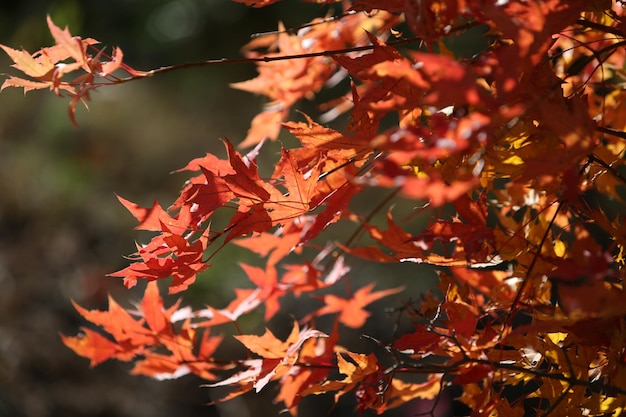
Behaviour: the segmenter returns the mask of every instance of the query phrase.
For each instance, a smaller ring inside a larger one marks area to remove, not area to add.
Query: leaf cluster
[[[246,47],[244,60],[213,60],[141,72],[124,65],[119,47],[109,56],[94,48],[96,41],[74,37],[47,20],[56,45],[31,54],[1,45],[26,78],[10,76],[2,86],[69,93],[71,121],[78,101],[88,99],[91,90],[193,66],[248,62],[257,64],[258,77],[232,86],[269,99],[238,148],[225,138],[226,160],[207,153],[181,169],[191,173],[178,198],[166,210],[157,202],[146,209],[120,197],[122,203],[139,222],[138,229],[155,233],[149,243],[139,244],[129,266],[111,274],[132,288],[140,279],[149,281],[137,311],[126,311],[111,299],[107,312],[76,307],[79,314],[102,331],[85,328],[79,336],[62,336],[66,345],[95,365],[109,359],[134,362],[133,372],[164,380],[192,373],[210,382],[207,387],[227,386],[233,388],[223,401],[279,382],[278,400],[294,416],[302,397],[334,392],[335,402],[348,393],[356,398],[358,409],[381,413],[417,398],[434,400],[448,386],[461,385],[460,399],[476,416],[619,415],[626,406],[626,323],[624,205],[625,106],[623,100],[626,18],[619,1],[530,1],[426,0],[418,2],[357,0],[336,5],[338,14],[315,20],[297,30],[284,29],[255,38]],[[237,288],[229,305],[193,311],[179,303],[165,308],[155,281],[169,279],[169,293],[185,292],[225,244],[241,245],[264,259],[264,266],[241,265],[252,288]],[[296,319],[285,341],[266,329],[262,336],[239,333],[233,337],[250,353],[248,359],[224,360],[214,357],[225,336],[214,336],[215,328],[237,323],[242,316],[261,309],[266,321],[280,314],[284,296],[318,299],[321,306]],[[372,262],[430,264],[439,272],[439,289],[415,299],[396,287],[374,291],[374,282],[353,289],[349,265],[359,259]],[[373,302],[396,293],[403,300],[395,306],[396,322],[388,343],[369,337],[380,353],[359,353],[342,344],[343,328],[361,329],[371,313],[366,309]],[[302,121],[289,120],[294,105],[344,81],[349,88],[323,107],[326,111],[317,121],[305,115]],[[268,179],[261,176],[255,158],[282,130],[296,138],[299,146],[284,148]],[[486,28],[485,49],[470,58],[445,46],[477,25]],[[409,217],[431,209],[432,221],[418,232],[391,207],[399,200],[410,200],[416,207]],[[373,188],[384,195],[369,214],[353,208],[351,202]],[[358,231],[343,241],[331,241],[325,236],[341,222],[353,223]],[[346,129],[337,130],[323,125],[344,113],[350,117]],[[318,316],[335,315],[333,328],[317,329]],[[218,229],[211,223],[217,212],[227,214],[228,224]],[[373,221],[374,214],[388,207],[385,227]],[[85,73],[69,82],[64,77],[77,70]],[[243,2],[259,8],[275,1]],[[340,281],[350,290],[339,295]]]

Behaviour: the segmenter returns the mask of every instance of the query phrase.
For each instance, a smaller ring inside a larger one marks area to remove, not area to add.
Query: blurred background
[[[260,109],[264,99],[228,88],[228,84],[252,78],[256,73],[252,64],[189,69],[109,88],[93,94],[89,111],[79,106],[76,117],[81,128],[74,128],[67,117],[67,101],[42,90],[23,95],[22,90],[6,89],[0,95],[0,417],[100,416],[104,417],[171,416],[277,416],[281,408],[271,403],[277,391],[267,388],[259,395],[248,395],[218,407],[205,405],[214,394],[193,377],[161,382],[129,375],[130,364],[109,362],[90,370],[87,360],[76,356],[60,342],[60,334],[75,335],[84,322],[71,306],[71,299],[88,308],[106,309],[108,292],[123,305],[140,298],[143,286],[131,291],[124,289],[120,280],[104,276],[128,265],[123,256],[134,252],[134,241],[142,238],[133,228],[136,223],[116,199],[115,193],[142,205],[150,205],[156,197],[165,208],[175,199],[188,174],[170,173],[209,151],[225,157],[219,137],[229,137],[235,144],[244,138],[251,119]],[[45,20],[48,13],[61,28],[68,24],[72,34],[95,38],[105,45],[122,47],[126,64],[145,70],[171,64],[225,57],[240,57],[239,51],[253,33],[274,30],[279,20],[294,28],[327,10],[318,5],[287,1],[262,9],[251,9],[228,0],[71,0],[43,1],[0,1],[0,43],[33,52],[52,43]],[[252,255],[232,247],[216,257],[213,266],[185,296],[185,303],[200,308],[206,303],[223,308],[232,298],[232,286],[247,282],[237,263],[243,260],[252,263]],[[415,282],[418,289],[433,284],[433,274],[415,265],[401,265],[392,271],[376,265],[356,266],[353,273],[365,281],[385,276],[380,288]],[[329,412],[332,396],[322,396],[304,400],[301,415],[353,415],[353,403],[342,403]],[[372,316],[366,332],[388,338],[390,317]],[[15,74],[6,55],[0,54],[0,72]],[[249,328],[262,333],[262,317],[247,318]],[[292,319],[288,316],[269,324],[275,330]],[[416,408],[401,410],[392,415],[413,415]],[[358,332],[351,334],[359,344]]]

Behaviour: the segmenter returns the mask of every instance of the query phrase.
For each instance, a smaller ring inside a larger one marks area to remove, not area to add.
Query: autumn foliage
[[[294,416],[302,397],[327,393],[355,396],[358,409],[381,413],[415,399],[435,399],[450,385],[462,386],[459,399],[476,416],[619,415],[626,407],[625,178],[626,120],[625,68],[626,18],[621,2],[598,0],[442,0],[398,1],[356,0],[332,4],[333,13],[290,31],[280,25],[277,32],[254,38],[245,48],[246,59],[216,60],[139,72],[125,64],[120,47],[109,52],[94,39],[76,37],[47,18],[55,44],[33,53],[1,45],[22,75],[8,77],[1,88],[46,89],[70,98],[69,115],[75,124],[75,108],[94,90],[192,66],[256,62],[259,76],[232,87],[268,97],[267,105],[252,121],[247,137],[234,142],[224,139],[225,159],[207,153],[182,169],[190,174],[178,197],[167,209],[157,203],[146,209],[120,197],[121,202],[139,222],[137,229],[155,233],[149,242],[138,244],[129,266],[112,274],[130,287],[148,280],[142,301],[129,311],[110,299],[107,312],[74,307],[90,324],[77,336],[63,336],[64,343],[95,366],[110,359],[135,363],[131,373],[164,379],[194,374],[206,380],[208,387],[232,387],[223,401],[278,382],[277,400]],[[259,255],[263,265],[240,265],[252,285],[236,289],[228,306],[193,311],[180,303],[165,306],[156,283],[165,279],[171,294],[185,292],[225,245],[239,245]],[[438,289],[417,296],[379,280],[360,286],[351,278],[350,266],[361,261],[431,264],[439,275]],[[292,313],[280,308],[287,295],[316,300],[319,307],[294,320],[289,335],[280,339],[269,328],[254,334],[228,334],[243,316],[261,310],[265,320]],[[371,352],[354,351],[342,341],[343,328],[361,329],[373,312],[368,305],[394,293],[400,302],[388,303],[395,326],[383,341],[364,335],[374,346]],[[280,134],[294,136],[300,146],[283,148],[270,176],[261,176],[255,157]],[[323,89],[331,89],[337,98],[322,104],[323,113],[317,119],[292,111],[302,99],[311,99]],[[244,359],[228,360],[215,356],[224,340],[233,336],[249,353]],[[374,189],[380,198],[363,212],[351,203]],[[469,55],[453,44],[463,36],[473,36],[479,48]],[[356,232],[339,240],[331,239],[333,229],[349,226]],[[425,213],[431,222],[417,231],[409,220]],[[334,129],[327,125],[342,114],[348,115],[347,127]],[[334,326],[318,328],[319,316],[334,316]],[[400,213],[395,203],[412,201],[411,213]],[[222,228],[212,222],[216,213],[229,219]],[[259,8],[275,2],[240,0]],[[386,225],[373,219],[386,211]]]

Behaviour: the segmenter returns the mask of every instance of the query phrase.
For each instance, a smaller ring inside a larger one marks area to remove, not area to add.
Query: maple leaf
[[[404,165],[399,165],[390,159],[385,159],[378,164],[377,171],[376,185],[381,187],[396,188],[401,184],[402,195],[408,198],[418,200],[427,199],[432,206],[440,206],[448,202],[454,201],[464,194],[469,192],[479,185],[479,179],[475,176],[471,167],[455,164],[455,157],[450,159],[436,169],[430,169],[423,175],[418,175],[411,167]],[[448,163],[455,168],[446,172],[446,167]],[[450,176],[450,181],[446,177]]]
[[[511,44],[496,51],[500,65],[497,66],[494,75],[499,89],[503,94],[513,91],[517,86],[520,74],[538,64],[554,41],[551,35],[560,31],[577,18],[588,2],[580,0],[571,1],[552,0],[539,3],[534,2],[528,3],[517,1],[508,2],[504,7],[498,7],[494,2],[482,8],[485,17],[489,19],[504,36],[513,40]]]
[[[339,187],[330,189],[327,194],[322,191],[320,185],[319,189],[320,193],[312,198],[312,205],[317,208],[323,204],[323,211],[315,215],[313,224],[305,231],[302,241],[307,241],[314,238],[329,226],[343,218],[348,218],[350,214],[349,206],[352,197],[360,192],[363,187],[350,181],[344,179]]]
[[[568,285],[564,283],[555,284],[555,293],[558,299],[558,303],[561,307],[566,315],[576,319],[619,316],[622,311],[626,310],[624,302],[626,296],[623,291],[619,288],[601,281],[593,281],[580,284]],[[594,297],[587,296],[594,293]]]
[[[266,202],[264,205],[271,219],[275,222],[279,222],[284,223],[286,220],[295,218],[307,213],[311,210],[311,200],[316,190],[316,186],[319,180],[321,161],[304,173],[299,169],[297,161],[291,152],[283,149],[281,159],[276,166],[275,177],[282,176],[287,193],[276,200]]]
[[[491,118],[486,114],[476,111],[471,114],[462,118],[447,116],[440,111],[430,115],[428,125],[415,125],[411,122],[401,123],[399,127],[390,129],[376,136],[372,141],[371,145],[382,151],[389,152],[387,159],[400,166],[410,165],[419,169],[419,176],[428,177],[435,173],[428,163],[437,160],[441,161],[456,154],[471,153],[477,152],[479,148],[489,143]]]
[[[281,285],[293,293],[297,298],[304,292],[311,292],[332,285],[328,282],[336,282],[349,268],[342,270],[342,266],[338,265],[337,271],[331,271],[331,275],[336,272],[337,277],[321,281],[321,272],[312,263],[307,261],[304,265],[298,264],[284,265],[285,272],[281,280]]]
[[[395,49],[387,45],[372,34],[368,32],[367,35],[373,47],[372,53],[353,58],[344,56],[338,56],[334,58],[353,75],[365,79],[370,78],[370,69],[377,64],[388,61],[402,60],[402,55]]]
[[[61,97],[63,91],[67,92],[71,98],[68,108],[68,115],[72,123],[77,127],[75,116],[76,107],[80,101],[86,106],[91,92],[99,86],[98,79],[105,79],[118,69],[122,69],[133,77],[138,78],[148,76],[152,73],[136,70],[123,63],[123,52],[119,47],[113,48],[113,55],[109,57],[101,49],[95,56],[88,54],[87,49],[100,42],[90,38],[82,39],[77,36],[72,36],[68,28],[61,29],[47,15],[47,22],[49,30],[55,42],[54,46],[43,48],[31,55],[26,50],[18,51],[4,45],[0,45],[14,62],[13,66],[28,76],[34,78],[35,81],[12,76],[6,79],[0,88],[12,87],[23,88],[25,93],[37,89],[48,88]],[[65,76],[79,70],[85,73],[68,81]],[[108,61],[103,61],[104,57],[108,57]]]
[[[44,82],[27,80],[17,77],[9,76],[4,82],[0,88],[0,90],[9,87],[23,88],[25,93],[33,90],[46,88],[50,87],[50,82]]]
[[[490,365],[480,365],[472,364],[467,366],[463,366],[460,370],[458,375],[453,379],[454,383],[463,385],[464,384],[468,384],[480,381],[492,375],[494,371],[494,367]]]
[[[142,75],[140,71],[132,70],[127,66],[123,65],[123,51],[118,47],[113,48],[113,54],[110,61],[105,62],[100,64],[100,76],[105,76],[113,74],[116,71],[121,68],[126,69],[129,73],[133,75],[138,76]]]
[[[363,155],[359,157],[364,159],[371,150],[368,142],[365,138],[357,136],[347,136],[335,130],[321,126],[313,121],[309,116],[305,115],[307,123],[286,122],[281,125],[299,139],[302,145],[307,148],[312,147],[322,149],[340,151],[346,151],[346,160],[356,155]],[[332,154],[333,158],[339,157],[336,152]]]
[[[110,298],[108,311],[91,311],[76,305],[77,312],[102,331],[85,329],[80,337],[63,337],[64,343],[95,366],[111,358],[135,363],[132,372],[163,380],[191,373],[214,382],[217,371],[232,370],[231,376],[209,386],[234,387],[221,401],[264,388],[272,380],[280,383],[277,397],[294,416],[304,395],[334,392],[335,399],[353,393],[360,412],[370,409],[379,414],[415,398],[434,399],[448,382],[462,386],[461,400],[477,415],[521,415],[539,402],[547,413],[604,415],[624,407],[624,293],[621,282],[624,275],[623,163],[626,116],[622,91],[625,17],[609,3],[559,0],[478,2],[471,0],[397,1],[356,0],[343,11],[290,30],[279,24],[278,32],[254,38],[244,52],[258,63],[258,77],[232,86],[268,98],[268,105],[255,117],[242,146],[259,145],[243,155],[226,139],[226,160],[209,155],[191,161],[183,170],[195,172],[171,207],[166,210],[156,201],[146,209],[119,197],[140,224],[136,228],[158,233],[146,245],[138,245],[130,266],[113,274],[132,286],[140,279],[149,280],[141,303],[127,311]],[[251,355],[244,361],[221,362],[212,358],[223,337],[210,335],[211,327],[233,322],[263,306],[266,321],[278,315],[285,295],[300,297],[332,285],[348,272],[340,252],[380,262],[414,262],[438,266],[441,298],[429,292],[399,308],[397,321],[414,316],[414,328],[379,348],[381,355],[351,352],[339,345],[339,324],[358,329],[367,322],[369,304],[403,288],[375,291],[373,282],[344,297],[334,293],[312,296],[324,304],[302,320],[337,313],[331,335],[295,324],[285,341],[271,333],[235,336]],[[25,78],[9,77],[1,88],[46,89],[70,95],[70,118],[74,122],[74,108],[104,81],[113,84],[178,68],[174,66],[143,74],[124,65],[121,48],[114,48],[110,56],[93,46],[97,41],[72,36],[47,18],[56,45],[31,53],[1,46]],[[170,293],[185,290],[208,265],[203,253],[218,239],[237,244],[266,259],[263,266],[241,265],[255,289],[234,288],[235,298],[224,308],[165,308],[155,281],[173,276]],[[426,200],[434,209],[428,225],[415,231],[388,212],[386,229],[378,225],[378,213],[397,196],[420,208]],[[327,85],[344,89],[324,106],[320,124],[305,114],[303,122],[286,122],[292,107],[303,98],[311,99]],[[269,177],[256,159],[264,140],[277,138],[281,125],[298,140],[300,148],[282,149]],[[323,232],[341,220],[356,222],[374,244],[353,248],[357,235],[326,245]],[[476,25],[490,28],[482,50],[470,59],[458,59],[448,47],[462,37],[473,40]],[[389,199],[374,202],[372,213],[353,200],[374,187],[390,189]],[[348,126],[340,131],[320,125],[351,109]],[[424,373],[420,383],[402,381],[401,373]],[[524,396],[511,398],[508,388],[523,383]],[[250,6],[265,6],[276,0],[240,0]],[[411,29],[421,42],[397,31]],[[131,78],[112,77],[114,71],[126,71]],[[217,231],[208,231],[213,223],[228,225]]]
[[[222,367],[212,363],[209,359],[222,340],[222,336],[210,336],[207,330],[198,341],[196,331],[190,327],[187,321],[176,334],[172,325],[172,316],[178,308],[180,301],[165,309],[156,282],[149,282],[137,314],[136,319],[110,297],[108,311],[87,310],[74,303],[75,308],[88,321],[102,328],[113,340],[109,339],[98,332],[85,328],[82,335],[72,337],[62,336],[63,342],[78,354],[91,359],[91,366],[95,366],[109,359],[129,361],[141,356],[136,362],[132,372],[162,379],[176,378],[191,372],[203,378],[211,380],[216,378],[211,371]],[[166,349],[168,353],[158,353],[152,350],[157,347]],[[196,355],[196,348],[198,343],[200,347]]]
[[[154,344],[154,338],[150,331],[144,327],[143,322],[134,318],[113,299],[109,296],[109,306],[107,311],[88,310],[83,308],[77,304],[73,303],[74,307],[83,318],[92,323],[103,328],[103,330],[110,334],[116,342],[125,344],[129,355],[134,356],[134,350],[141,352],[145,344]]]
[[[378,408],[383,406],[384,399],[379,396],[375,385],[383,379],[379,367],[377,357],[373,354],[365,355],[347,351],[343,353],[336,352],[339,373],[346,376],[340,380],[327,380],[320,384],[315,384],[304,390],[300,395],[319,394],[336,390],[335,399],[337,403],[340,397],[357,388],[358,390],[357,403],[357,407],[362,411],[368,408]],[[345,354],[348,359],[344,359]]]
[[[300,350],[305,342],[310,338],[329,337],[318,330],[307,328],[300,329],[296,322],[290,334],[284,342],[278,339],[268,328],[262,336],[250,335],[233,336],[251,351],[264,359],[246,361],[247,368],[225,380],[206,386],[213,387],[236,384],[240,385],[238,390],[230,394],[229,398],[254,389],[258,393],[269,381],[279,379],[292,368],[298,359]]]
[[[165,225],[172,233],[182,235],[186,232],[190,225],[191,215],[189,206],[183,206],[177,218],[170,216],[159,204],[155,199],[152,208],[144,208],[117,195],[118,199],[140,223],[135,229],[137,230],[158,231],[162,231]]]
[[[78,64],[82,65],[86,60],[86,53],[84,44],[79,37],[73,37],[67,27],[62,30],[57,26],[54,23],[48,14],[47,19],[48,26],[53,37],[57,45],[63,48],[68,57],[73,58]]]
[[[191,314],[183,314],[184,318],[201,317],[203,320],[195,324],[196,327],[210,327],[228,323],[235,322],[241,316],[252,311],[262,303],[261,293],[262,289],[247,289],[235,288],[235,297],[224,309],[218,309],[208,305],[207,308]]]
[[[428,327],[420,324],[414,323],[414,330],[410,333],[405,334],[394,342],[394,346],[404,353],[413,354],[431,352],[436,351],[436,347],[443,338],[440,334],[430,331]]]
[[[48,87],[60,95],[60,90],[65,90],[73,94],[78,94],[76,89],[78,85],[72,85],[61,81],[62,76],[80,68],[82,68],[89,72],[86,62],[85,50],[88,45],[98,42],[92,39],[81,40],[77,37],[72,37],[67,28],[63,31],[55,25],[48,15],[47,20],[49,29],[57,44],[52,47],[44,48],[31,55],[26,51],[18,51],[4,45],[0,45],[14,62],[12,66],[38,81],[34,82],[16,77],[11,77],[4,82],[1,88],[12,87],[23,87],[25,93],[33,89]],[[60,62],[72,57],[76,62],[66,64]],[[70,116],[74,115],[72,110]]]
[[[452,267],[451,271],[456,278],[480,292],[490,295],[495,298],[498,293],[502,292],[501,296],[504,298],[511,298],[513,294],[510,287],[505,281],[510,276],[510,272],[506,271],[492,270],[469,269],[465,267]]]
[[[417,108],[428,105],[440,107],[467,104],[484,106],[490,109],[496,109],[496,103],[487,90],[480,86],[476,74],[468,67],[446,56],[415,52],[410,54],[414,61],[405,58],[396,50],[370,35],[373,45],[372,53],[355,58],[337,57],[336,60],[352,75],[364,83],[360,89],[353,88],[353,99],[355,107],[352,116],[352,126],[348,129],[367,137],[374,134],[381,119],[390,111],[398,111],[404,119],[406,112],[412,113]]]
[[[413,383],[405,382],[395,377],[392,381],[389,388],[384,392],[385,400],[385,404],[377,409],[379,414],[385,411],[402,405],[417,398],[427,400],[435,399],[441,393],[441,375],[430,375],[427,381],[420,383]]]
[[[374,246],[351,248],[343,247],[349,253],[370,260],[377,262],[407,262],[422,263],[445,266],[462,265],[466,265],[466,260],[458,261],[449,257],[436,254],[431,251],[432,246],[426,242],[416,239],[394,221],[391,212],[387,213],[387,230],[383,230],[375,225],[367,224],[364,226],[372,238],[382,246],[387,248],[396,253],[391,254],[383,252],[379,247]]]
[[[205,157],[194,159],[183,168],[177,171],[201,171],[201,175],[191,178],[181,192],[177,200],[172,204],[171,209],[176,209],[181,210],[188,206],[191,217],[190,224],[199,225],[205,221],[217,210],[235,198],[234,194],[230,189],[226,181],[223,177],[227,175],[236,175],[236,171],[232,167],[229,161],[220,159],[208,153]],[[190,210],[193,206],[194,210]]]
[[[237,245],[252,251],[262,257],[268,257],[268,265],[274,266],[287,255],[293,252],[300,253],[298,245],[301,242],[303,230],[306,226],[307,222],[287,222],[284,226],[280,227],[275,233],[264,232],[256,234],[239,239],[234,242]]]
[[[281,158],[277,164],[273,178],[286,189],[285,193],[272,182],[263,180],[259,177],[256,165],[248,157],[242,157],[227,141],[227,148],[231,165],[237,174],[223,176],[225,183],[234,197],[238,199],[238,209],[231,219],[227,229],[226,241],[255,232],[260,233],[264,232],[275,226],[288,224],[311,210],[311,200],[315,193],[320,171],[321,161],[303,171],[299,166],[298,161],[294,155],[288,150],[283,150]]]
[[[486,219],[487,211],[484,194],[479,201],[474,201],[466,194],[462,194],[453,203],[459,214],[465,221],[447,221],[441,220],[434,222],[418,235],[409,240],[423,242],[431,246],[433,239],[440,239],[446,242],[458,241],[460,245],[463,245],[464,254],[469,264],[473,260],[480,262],[487,261],[493,251],[494,237],[492,229],[488,227]],[[458,256],[462,255],[458,247]]]
[[[341,380],[328,380],[321,384],[314,385],[303,391],[300,395],[319,394],[331,391],[338,391],[335,395],[335,403],[343,395],[354,390],[357,398],[357,407],[361,413],[367,409],[375,409],[379,415],[391,408],[399,406],[415,398],[432,399],[441,391],[441,375],[431,375],[425,383],[408,383],[392,377],[385,376],[380,370],[376,356],[372,354],[366,355],[345,351],[345,355],[349,360],[344,359],[342,354],[337,353],[339,372],[346,376]],[[377,384],[384,384],[384,388],[380,390]]]
[[[238,145],[243,148],[255,145],[262,142],[267,139],[274,139],[278,137],[280,131],[281,123],[285,120],[289,113],[289,108],[279,103],[272,102],[265,106],[265,110],[257,115],[252,119],[250,128],[245,139]],[[235,88],[242,88],[242,83],[231,85]]]
[[[337,362],[339,373],[345,376],[343,379],[335,381],[326,381],[319,385],[315,385],[304,391],[302,395],[311,394],[321,394],[325,392],[340,390],[339,396],[357,386],[355,385],[369,376],[377,372],[379,368],[377,357],[373,354],[366,355],[347,351],[344,353],[336,353]],[[345,355],[348,359],[344,358]]]
[[[78,355],[90,359],[90,366],[93,367],[101,363],[106,361],[115,356],[119,353],[118,345],[99,333],[88,328],[82,328],[83,335],[72,337],[61,335],[61,338],[64,344],[71,349]]]
[[[208,243],[207,231],[192,242],[192,236],[183,237],[171,232],[166,225],[161,223],[162,233],[154,237],[148,245],[137,246],[138,252],[131,258],[135,262],[125,268],[110,274],[108,276],[124,278],[124,284],[129,288],[135,286],[138,279],[146,279],[150,281],[170,277],[174,277],[168,289],[172,294],[184,290],[195,281],[198,274],[210,266],[202,259]]]
[[[339,331],[338,322],[335,321],[332,331],[328,337],[316,338],[309,339],[303,343],[299,357],[299,362],[309,364],[318,364],[323,365],[318,367],[312,366],[302,366],[294,365],[281,379],[281,384],[280,391],[275,400],[276,401],[282,401],[293,416],[297,416],[297,406],[303,396],[300,394],[308,388],[323,382],[328,376],[330,368],[324,365],[332,364],[335,358],[335,350],[339,337]]]
[[[28,76],[38,79],[51,79],[51,75],[55,68],[54,64],[47,55],[41,55],[36,58],[34,57],[28,52],[24,50],[20,51],[16,50],[5,45],[0,45],[0,46],[9,56],[14,63],[11,66],[21,71]],[[41,83],[45,86],[49,86],[51,84],[44,82]],[[3,85],[3,89],[9,85]]]
[[[260,293],[258,295],[259,301],[265,304],[265,313],[264,317],[267,322],[271,318],[280,310],[279,298],[287,294],[286,289],[279,287],[276,271],[272,265],[268,265],[265,269],[244,264],[240,264],[248,276],[249,279],[260,289]]]
[[[325,305],[302,320],[307,321],[313,317],[334,313],[339,313],[339,321],[345,325],[352,328],[359,328],[363,326],[370,313],[364,310],[363,308],[373,302],[384,297],[401,292],[405,288],[399,287],[373,292],[371,292],[376,283],[372,283],[355,291],[354,295],[348,299],[342,298],[332,294],[327,294],[321,297]]]
[[[271,101],[264,111],[256,116],[246,138],[240,146],[251,146],[267,138],[274,140],[278,134],[280,126],[295,103],[303,98],[308,98],[319,91],[337,70],[337,64],[323,56],[302,56],[296,60],[268,60],[257,64],[259,75],[252,80],[231,84],[235,88],[267,96]],[[315,25],[309,26],[307,31],[293,34],[288,31],[280,24],[276,36],[267,36],[254,40],[248,45],[246,49],[265,48],[269,51],[262,57],[271,58],[287,55],[300,55],[340,49],[347,45],[354,46],[364,45],[368,40],[362,28],[372,29],[382,27],[397,18],[381,10],[379,14],[370,17],[360,13],[347,14],[340,20],[317,20]],[[246,55],[251,58],[259,58],[260,54],[249,51]],[[268,3],[264,1],[259,4]]]
[[[454,300],[443,303],[443,307],[448,315],[448,322],[451,329],[454,333],[458,335],[460,340],[471,338],[475,333],[476,327],[478,323],[478,311],[474,306],[459,300]]]

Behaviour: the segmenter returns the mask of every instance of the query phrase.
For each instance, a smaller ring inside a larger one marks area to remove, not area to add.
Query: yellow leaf
[[[554,344],[557,345],[567,338],[568,334],[566,333],[560,332],[556,332],[554,333],[548,333],[547,335]]]
[[[346,352],[350,359],[356,363],[356,366],[352,363],[346,360],[339,354],[337,354],[339,372],[347,376],[341,381],[345,383],[352,383],[360,381],[370,374],[378,370],[378,366],[376,356],[372,354],[367,355],[354,353],[350,352]]]
[[[567,248],[564,242],[558,239],[555,239],[554,244],[554,251],[557,257],[564,257]]]
[[[440,393],[441,387],[441,375],[433,375],[425,383],[408,383],[394,378],[390,387],[385,393],[385,399],[387,403],[386,409],[390,409],[401,405],[416,398],[431,400],[435,398]]]
[[[626,263],[625,250],[623,245],[619,244],[618,243],[619,252],[616,258],[616,262],[622,265],[625,265]]]
[[[508,165],[522,165],[524,162],[522,158],[517,155],[513,155],[503,160],[502,163]]]

